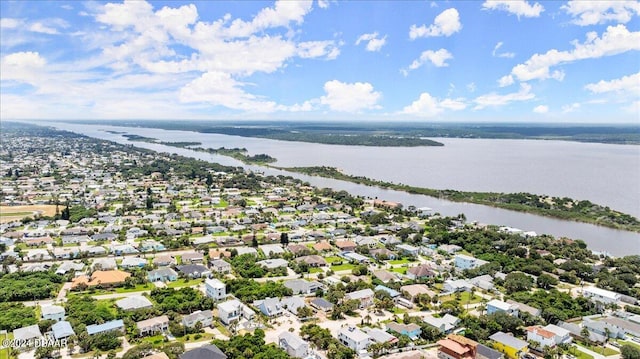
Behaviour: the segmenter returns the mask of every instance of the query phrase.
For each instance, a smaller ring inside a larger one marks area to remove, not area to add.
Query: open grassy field
[[[54,216],[56,205],[26,205],[24,206],[0,206],[0,223],[10,222],[15,220],[19,220],[26,217],[32,217],[38,213],[44,216]]]

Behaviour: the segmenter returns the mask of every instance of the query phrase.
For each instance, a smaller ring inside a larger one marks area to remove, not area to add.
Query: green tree
[[[621,355],[623,359],[640,359],[640,349],[637,347],[633,345],[629,344],[626,344],[621,347]]]

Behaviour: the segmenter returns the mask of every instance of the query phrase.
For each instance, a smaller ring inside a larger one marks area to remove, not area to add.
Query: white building
[[[53,320],[57,322],[64,320],[65,316],[65,309],[61,306],[51,305],[46,306],[41,306],[41,320]]]
[[[211,298],[217,301],[224,300],[226,297],[226,285],[217,279],[213,278],[214,279],[208,279],[205,281],[206,295]]]
[[[454,258],[455,267],[460,270],[471,269],[476,268],[488,263],[488,262],[477,258],[462,254],[457,254]]]
[[[211,326],[213,319],[213,315],[211,310],[200,311],[200,310],[190,314],[184,316],[182,320],[182,325],[186,327],[193,327],[199,322],[201,323],[202,327],[206,327]]]
[[[504,312],[512,316],[516,316],[517,317],[519,313],[518,306],[514,304],[507,303],[496,299],[493,299],[487,303],[486,308],[487,314],[492,314],[498,312]]]
[[[536,326],[526,327],[527,335],[527,341],[539,343],[539,346],[535,349],[541,349],[546,346],[553,347],[559,344],[570,343],[572,339],[569,331],[551,324],[544,327]]]
[[[255,316],[255,312],[248,307],[237,299],[235,299],[224,302],[217,304],[219,319],[226,325],[230,324],[231,322],[239,320],[242,318],[250,320]]]
[[[346,326],[339,330],[338,335],[338,340],[343,344],[353,350],[359,352],[362,350],[366,350],[371,343],[371,338],[365,333],[356,327]]]
[[[309,344],[301,338],[292,333],[284,331],[278,335],[278,343],[279,347],[286,351],[289,356],[296,358],[303,358],[307,357],[309,349]]]
[[[608,304],[615,303],[619,302],[621,298],[621,294],[614,292],[595,287],[585,287],[583,290],[583,295],[589,298],[595,302],[600,302],[604,304]]]

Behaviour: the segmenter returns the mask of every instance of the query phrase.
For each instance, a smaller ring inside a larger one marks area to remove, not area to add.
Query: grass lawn
[[[387,261],[388,264],[393,265],[408,264],[413,262],[408,259],[404,258],[403,259],[391,260]]]
[[[146,337],[142,339],[142,343],[147,343],[151,344],[154,348],[158,348],[163,346],[164,342],[164,337],[161,335],[156,335],[154,336]]]
[[[406,273],[408,269],[407,267],[399,267],[395,268],[391,268],[390,271],[402,274],[406,274]]]
[[[355,266],[354,264],[346,263],[348,264],[343,264],[331,266],[331,268],[330,269],[334,271],[334,272],[347,270],[351,270],[356,267]]]
[[[604,350],[604,354],[601,346],[586,345],[585,343],[581,342],[576,342],[577,345],[581,346],[601,355],[608,356],[620,354],[618,351],[611,349],[613,348],[605,347]]]
[[[474,297],[470,299],[470,294],[472,293],[467,292],[464,292],[460,293],[460,303],[464,305],[468,303],[471,304],[477,303],[481,302],[482,298],[478,295],[474,295]],[[443,302],[447,301],[454,300],[456,299],[456,295],[454,294],[452,295],[451,295],[440,297],[440,301]]]
[[[221,198],[220,197],[219,203],[214,206],[217,208],[224,208],[228,207],[228,202],[225,200]]]
[[[9,359],[9,348],[2,348],[4,349],[0,349],[0,359]],[[0,336],[0,339],[3,340],[6,338],[7,339],[13,339],[13,333],[11,332],[9,332],[6,337],[4,335]]]
[[[320,273],[324,272],[321,268],[313,267],[311,268],[309,268],[309,273]]]
[[[623,345],[630,345],[635,347],[638,349],[640,349],[640,344],[634,342],[630,340],[614,340],[617,342],[622,346]]]
[[[593,359],[593,356],[590,355],[579,350],[575,349],[576,350],[572,350],[571,353],[572,354],[578,359]]]
[[[183,343],[194,342],[209,341],[213,339],[214,339],[214,335],[209,333],[200,333],[196,334],[191,334],[181,337],[177,338],[178,341]]]
[[[332,264],[330,263],[345,261],[346,259],[338,257],[339,256],[329,256],[331,257],[327,257],[323,258],[328,262],[326,263]]]
[[[198,285],[204,282],[205,281],[201,278],[198,278],[189,280],[183,279],[179,279],[175,281],[167,283],[167,287],[172,288],[178,288],[187,287],[191,286]]]
[[[407,312],[405,309],[397,308],[399,307],[395,307],[390,311],[393,313],[397,315],[402,315]]]
[[[143,284],[138,284],[133,288],[125,288],[123,287],[115,288],[115,292],[118,293],[125,293],[136,292],[155,289],[154,288],[156,287],[151,283],[147,283]]]

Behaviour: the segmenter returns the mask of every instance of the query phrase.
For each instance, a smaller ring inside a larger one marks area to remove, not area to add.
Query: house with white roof
[[[285,260],[280,258],[275,258],[273,259],[269,259],[256,262],[256,264],[261,266],[267,269],[273,269],[281,267],[287,267],[289,263]]]
[[[223,324],[228,325],[232,322],[238,320],[242,318],[249,320],[253,319],[256,313],[243,303],[236,299],[231,300],[220,303],[217,305],[219,318]]]
[[[47,305],[41,307],[41,320],[53,320],[57,322],[64,320],[65,316],[65,311],[64,307],[55,305]]]
[[[488,262],[474,257],[462,254],[456,254],[454,258],[455,267],[460,270],[471,269],[476,268],[488,263]]]
[[[32,345],[34,341],[41,339],[43,337],[37,324],[33,325],[24,327],[13,330],[13,339],[17,342],[23,343],[27,343],[26,346]]]
[[[459,325],[460,319],[450,314],[446,314],[442,317],[435,317],[431,315],[428,315],[423,318],[423,321],[427,324],[436,328],[442,333],[449,334],[453,332],[455,328]]]
[[[152,302],[147,298],[143,296],[139,295],[134,295],[136,296],[127,297],[116,301],[115,303],[117,307],[123,310],[130,310],[145,309],[152,308],[153,306]]]
[[[359,307],[362,309],[370,306],[374,304],[374,293],[371,289],[367,288],[365,289],[348,293],[344,296],[346,300],[358,300],[360,303]]]
[[[182,325],[190,328],[195,326],[199,321],[203,327],[207,327],[212,325],[213,319],[213,314],[211,310],[207,310],[201,311],[199,310],[183,317],[182,321]]]
[[[353,350],[359,352],[366,349],[371,343],[371,337],[356,327],[350,326],[346,326],[341,328],[338,332],[338,340],[343,344]]]
[[[214,299],[214,300],[218,301],[222,300],[226,298],[226,285],[218,279],[213,278],[205,280],[205,291],[207,296]]]
[[[309,344],[298,336],[288,331],[284,331],[278,335],[278,346],[288,353],[288,355],[295,358],[306,358],[308,354],[309,350]]]
[[[266,244],[264,245],[260,245],[259,248],[264,254],[265,256],[269,257],[281,255],[285,253],[285,251],[280,244]]]
[[[70,337],[70,336],[75,335],[75,333],[70,323],[66,321],[63,320],[56,323],[51,326],[51,331],[54,338],[54,339],[58,340]]]
[[[595,287],[585,287],[583,290],[583,296],[588,298],[594,302],[600,302],[604,304],[610,304],[619,302],[621,298],[621,294],[607,290]]]
[[[492,314],[498,312],[504,312],[512,316],[518,317],[519,311],[517,305],[501,301],[497,299],[493,299],[487,303],[486,308],[487,314]]]

